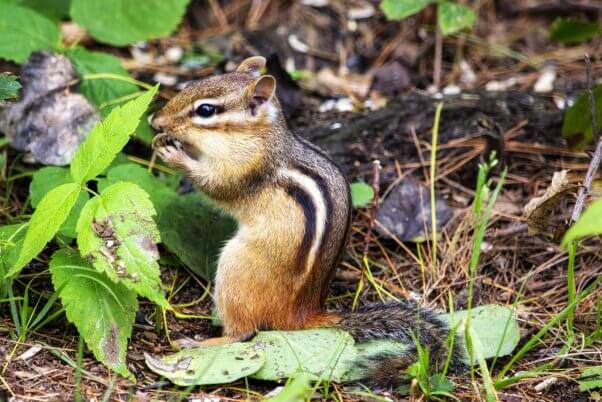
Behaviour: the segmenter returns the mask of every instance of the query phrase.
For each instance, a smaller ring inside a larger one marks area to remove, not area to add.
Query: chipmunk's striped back
[[[312,144],[294,135],[295,140],[291,158],[285,167],[278,171],[290,196],[303,208],[305,219],[303,242],[297,253],[298,269],[305,272],[315,280],[321,288],[321,292],[315,292],[316,302],[323,303],[326,297],[338,261],[344,248],[350,223],[351,204],[348,183],[338,166],[321,151]],[[308,297],[304,297],[302,302],[309,303]]]

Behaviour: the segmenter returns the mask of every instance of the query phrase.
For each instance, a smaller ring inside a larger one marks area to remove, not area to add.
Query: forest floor
[[[145,82],[163,81],[162,94],[167,98],[177,91],[177,84],[227,68],[227,64],[185,70],[180,63],[156,62],[158,56],[175,47],[187,50],[209,43],[229,60],[239,60],[253,53],[279,56],[268,68],[283,84],[279,90],[292,128],[324,148],[345,170],[352,182],[363,181],[377,187],[383,201],[403,178],[413,177],[429,188],[433,145],[432,128],[437,102],[443,102],[435,162],[435,191],[452,213],[434,246],[431,241],[415,243],[384,235],[371,216],[378,203],[354,209],[352,235],[337,274],[328,303],[331,309],[350,309],[357,295],[359,306],[385,298],[412,299],[428,307],[446,310],[451,302],[457,310],[468,305],[468,282],[474,281],[473,305],[494,304],[515,306],[521,332],[519,348],[568,306],[567,282],[568,256],[560,241],[573,210],[575,195],[566,195],[549,211],[550,223],[543,233],[531,234],[523,211],[526,204],[550,186],[554,173],[568,169],[568,183],[578,188],[589,166],[593,144],[581,151],[571,151],[560,135],[565,107],[586,89],[584,54],[592,55],[593,83],[602,76],[601,37],[571,47],[550,41],[546,31],[558,15],[586,15],[549,4],[550,8],[499,6],[501,2],[483,1],[474,35],[454,35],[442,38],[418,26],[432,24],[435,17],[428,12],[401,22],[386,22],[376,7],[373,17],[356,22],[353,31],[336,1],[318,12],[309,5],[281,6],[270,3],[258,18],[255,2],[240,0],[219,8],[218,17],[198,10],[202,3],[193,1],[183,25],[171,37],[150,42],[134,49],[107,49],[120,57],[132,75]],[[76,329],[60,316],[24,338],[15,335],[15,324],[7,303],[0,301],[0,386],[0,400],[73,400],[77,382],[76,366],[81,365],[81,392],[87,400],[194,400],[205,401],[260,400],[280,384],[251,380],[221,386],[186,389],[174,386],[146,368],[143,353],[162,354],[173,352],[170,340],[184,338],[203,339],[220,333],[208,320],[179,319],[166,312],[167,328],[160,328],[154,304],[142,302],[129,346],[128,366],[138,383],[113,375],[88,352],[77,363],[78,337]],[[566,320],[560,320],[508,371],[507,376],[535,369],[538,373],[498,390],[499,401],[600,401],[600,393],[580,393],[577,380],[585,368],[602,364],[602,288],[598,287],[574,309],[574,336],[569,334]],[[493,149],[499,164],[492,169],[491,189],[498,183],[505,167],[507,173],[487,226],[475,278],[469,271],[474,235],[473,203],[479,164],[487,161]],[[193,315],[211,315],[210,285],[184,268],[162,264],[162,280],[172,289],[170,303],[187,306],[181,312]],[[9,150],[3,188],[8,189],[1,223],[27,204],[31,165],[23,164],[17,151]],[[600,238],[580,242],[575,261],[575,289],[580,292],[602,273]],[[16,296],[28,290],[32,307],[51,291],[47,268],[49,252],[25,270],[14,284]],[[478,378],[454,378],[454,395],[461,400],[485,400],[483,385]],[[316,400],[367,400],[353,387],[332,383],[327,393],[317,388]],[[283,66],[291,60],[315,78],[296,82],[284,75]],[[129,156],[150,162],[152,151],[141,143],[131,143],[126,150]],[[388,393],[379,395],[390,400],[422,400],[416,389],[409,397]],[[544,73],[553,76],[550,88],[534,92]],[[596,175],[589,199],[602,195],[601,177]],[[511,359],[501,358],[489,369],[494,377]],[[299,53],[292,35],[316,51]],[[384,106],[375,110],[359,107],[365,99]],[[375,184],[373,160],[379,160],[382,168]],[[341,74],[340,60],[347,60],[348,74]],[[327,99],[348,99],[336,105]],[[146,62],[142,53],[156,60]],[[345,20],[348,28],[338,30]]]

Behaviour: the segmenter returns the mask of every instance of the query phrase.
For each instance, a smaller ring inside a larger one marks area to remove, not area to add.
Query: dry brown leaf
[[[568,178],[568,169],[553,173],[552,182],[543,195],[531,199],[524,207],[524,215],[527,221],[529,234],[533,235],[547,232],[550,220],[553,215],[556,205],[565,197],[575,190],[579,186],[570,184]]]

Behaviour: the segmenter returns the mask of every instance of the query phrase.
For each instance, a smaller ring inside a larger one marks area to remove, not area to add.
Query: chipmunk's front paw
[[[188,157],[183,148],[181,141],[167,134],[158,134],[153,140],[152,147],[157,153],[162,160],[171,165],[180,166],[184,166]]]

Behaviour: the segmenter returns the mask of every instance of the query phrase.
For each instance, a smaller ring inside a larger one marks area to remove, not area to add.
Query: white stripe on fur
[[[313,234],[312,243],[307,260],[306,270],[309,271],[314,263],[321,244],[323,240],[326,222],[326,201],[318,185],[314,179],[304,174],[297,170],[291,169],[281,169],[280,174],[290,179],[307,193],[311,198],[315,211],[315,233]]]

